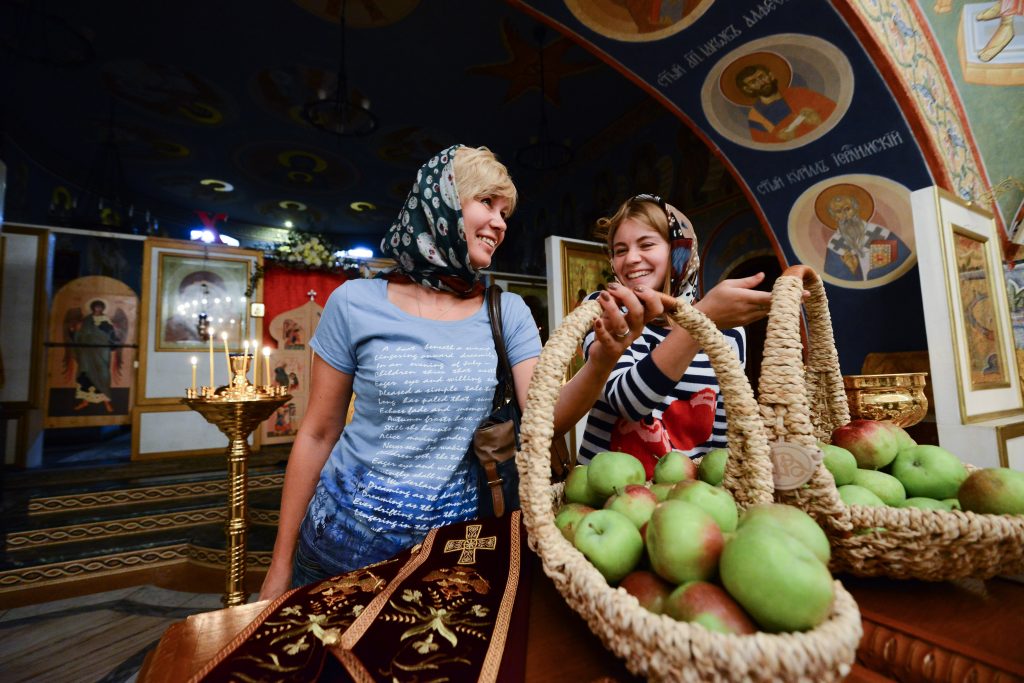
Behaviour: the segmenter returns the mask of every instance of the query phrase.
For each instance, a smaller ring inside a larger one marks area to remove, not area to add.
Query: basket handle
[[[819,439],[828,443],[833,428],[849,422],[849,410],[842,381],[825,290],[818,273],[806,265],[797,265],[786,269],[774,284],[759,385],[760,410],[770,440],[780,439],[812,447]],[[823,465],[819,465],[807,488],[776,494],[784,502],[794,502],[809,512],[829,516],[843,528],[850,525],[849,509],[839,499],[834,480]],[[806,307],[809,329],[807,364],[805,368],[800,330],[801,306],[805,287],[810,292]]]
[[[597,301],[585,301],[567,316],[549,338],[542,351],[530,383],[521,425],[522,449],[516,456],[520,475],[520,496],[524,519],[532,540],[538,546],[553,549],[565,540],[554,524],[550,475],[549,450],[553,435],[554,407],[570,361],[577,347],[602,311]],[[716,373],[729,412],[728,433],[730,453],[723,482],[742,507],[772,501],[773,483],[767,440],[752,390],[734,352],[722,334],[706,316],[686,303],[678,302],[672,318],[687,330],[707,354]]]

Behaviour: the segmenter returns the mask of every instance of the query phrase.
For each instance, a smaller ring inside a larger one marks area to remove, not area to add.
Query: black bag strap
[[[503,336],[500,298],[503,290],[498,285],[491,285],[486,291],[486,296],[488,311],[494,344],[498,359],[496,370],[497,384],[494,398],[492,402],[492,413],[509,401],[515,428],[516,449],[520,449],[519,430],[521,413],[516,396],[514,379]]]

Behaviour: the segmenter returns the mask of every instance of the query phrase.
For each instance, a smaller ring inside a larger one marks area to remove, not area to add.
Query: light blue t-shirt
[[[485,306],[468,318],[458,321],[435,321],[408,314],[387,300],[387,281],[378,279],[348,281],[331,294],[310,346],[330,366],[353,377],[354,414],[325,465],[302,526],[302,543],[329,571],[348,571],[389,557],[421,539],[432,528],[472,518],[477,510],[476,481],[465,455],[475,429],[489,413],[496,383],[495,370],[497,359]],[[540,355],[540,342],[536,324],[520,296],[506,293],[501,296],[503,331],[511,365]]]

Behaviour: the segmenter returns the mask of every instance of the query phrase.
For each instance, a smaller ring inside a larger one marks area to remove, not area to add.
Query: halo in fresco
[[[825,282],[849,289],[870,289],[894,281],[911,269],[916,262],[916,256],[910,190],[900,183],[881,176],[864,174],[849,174],[826,179],[806,189],[795,202],[788,219],[788,236],[791,246],[799,261],[815,269]]]
[[[597,33],[612,39],[629,42],[651,42],[671,36],[691,25],[703,15],[715,0],[565,0],[565,5],[579,21]]]
[[[781,151],[801,147],[821,137],[833,128],[848,110],[854,90],[854,75],[849,61],[836,46],[820,38],[802,34],[777,34],[746,43],[723,56],[710,71],[701,89],[701,104],[710,124],[720,134],[732,142],[749,148],[770,151]]]

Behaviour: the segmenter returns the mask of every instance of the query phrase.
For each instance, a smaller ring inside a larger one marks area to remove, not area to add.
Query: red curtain
[[[342,272],[306,271],[287,268],[267,262],[264,269],[263,297],[265,306],[265,315],[263,329],[263,344],[276,349],[276,344],[269,334],[269,323],[279,314],[302,305],[309,300],[308,292],[315,291],[314,301],[324,307],[330,294],[349,278]]]

